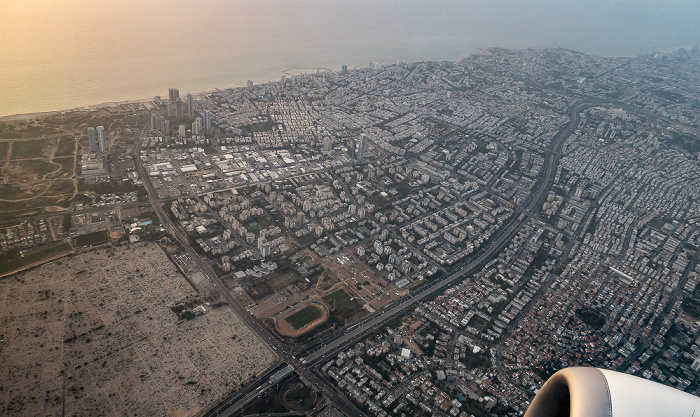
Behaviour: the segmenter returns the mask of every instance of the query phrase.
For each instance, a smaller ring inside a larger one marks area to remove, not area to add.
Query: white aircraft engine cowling
[[[626,374],[597,368],[575,367],[561,370],[552,376],[539,391],[526,412],[525,417],[660,417],[675,416],[700,417],[700,398],[664,385]]]

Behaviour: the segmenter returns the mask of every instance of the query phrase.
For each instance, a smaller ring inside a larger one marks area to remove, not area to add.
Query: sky
[[[278,78],[284,69],[293,67],[337,69],[340,65],[365,66],[371,61],[383,62],[455,59],[488,47],[522,48],[556,46],[604,56],[636,55],[674,46],[700,44],[700,0],[668,0],[661,2],[630,0],[440,0],[436,1],[418,0],[0,0],[0,93],[8,103],[0,104],[0,114],[71,107],[105,101],[147,97],[173,84],[184,90],[197,91],[245,84],[247,78],[259,82]]]

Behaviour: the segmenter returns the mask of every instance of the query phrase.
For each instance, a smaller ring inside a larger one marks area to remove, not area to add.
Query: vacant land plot
[[[342,282],[349,291],[347,291],[356,301],[362,305],[368,305],[375,310],[379,310],[388,304],[398,299],[396,292],[391,290],[385,280],[379,276],[370,268],[360,260],[350,257],[350,261],[341,265],[335,257],[328,257],[322,263],[326,275],[334,275],[323,278],[331,282]],[[330,288],[331,292],[337,289],[339,285],[335,284]]]
[[[11,142],[0,142],[0,159],[4,159],[7,157],[8,153],[9,149],[10,151]]]
[[[351,300],[351,298],[342,288],[332,293],[323,297],[324,301],[332,308],[330,309],[335,309],[335,307],[340,306],[347,302]]]
[[[75,237],[73,240],[75,246],[82,247],[91,245],[95,245],[107,242],[109,239],[108,231],[104,230],[95,232]]]
[[[73,181],[69,179],[57,179],[51,181],[49,189],[46,191],[46,195],[53,196],[58,196],[71,197],[74,190],[75,186]],[[62,199],[56,201],[60,204]]]
[[[288,286],[289,285],[301,280],[301,276],[294,272],[288,272],[286,273],[279,273],[271,275],[268,279],[268,284],[272,287],[274,291],[278,291]]]
[[[150,117],[144,106],[119,106],[101,110],[49,115],[39,119],[7,121],[0,122],[0,195],[0,216],[23,210],[48,206],[60,206],[66,208],[70,205],[70,201],[78,192],[78,179],[73,177],[77,155],[87,152],[86,126],[104,126],[107,133],[107,139],[110,145],[117,144],[128,150],[132,136],[127,133],[130,129],[139,129]],[[115,184],[111,184],[105,192],[117,192]]]
[[[47,175],[53,173],[59,173],[62,165],[51,162],[45,159],[22,159],[24,160],[14,162],[21,172],[16,173],[16,176],[22,178],[33,178],[36,180],[44,180]]]
[[[71,156],[75,154],[75,144],[76,138],[73,136],[67,135],[60,138],[57,147],[58,145],[55,155],[56,157],[65,156]]]
[[[332,316],[345,324],[351,323],[357,320],[367,314],[368,310],[364,309],[362,304],[358,303],[358,299],[350,296],[349,294],[350,290],[341,288],[328,295],[324,296],[323,299],[330,307]]]
[[[59,172],[48,177],[48,178],[61,177],[68,177],[72,176],[75,163],[75,158],[71,156],[71,157],[54,158],[53,161],[54,164],[60,164],[60,170]]]
[[[355,300],[351,300],[341,305],[335,307],[333,314],[334,316],[345,324],[353,323],[368,313],[368,311],[364,307]]]
[[[18,199],[31,197],[31,193],[13,184],[5,183],[0,184],[0,195],[7,199]],[[22,202],[21,206],[26,207],[26,203]]]
[[[274,292],[274,290],[266,281],[262,281],[246,288],[247,293],[252,299],[256,301],[260,300]]]
[[[51,150],[55,145],[55,141],[44,139],[35,139],[33,140],[17,140],[12,143],[12,159],[16,159],[35,158],[50,154]]]
[[[54,262],[24,273],[0,280],[0,332],[4,337],[0,358],[0,380],[3,384],[0,399],[0,414],[12,416],[41,415],[161,415],[190,416],[235,389],[274,361],[274,357],[227,307],[206,307],[207,313],[181,322],[171,308],[194,297],[196,293],[156,244],[143,244],[95,251]]]

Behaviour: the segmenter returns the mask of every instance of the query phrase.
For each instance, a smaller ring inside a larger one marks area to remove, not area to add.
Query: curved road
[[[538,210],[552,185],[556,171],[557,162],[562,150],[564,142],[573,132],[578,125],[580,120],[579,113],[589,104],[577,103],[570,109],[570,122],[553,137],[551,152],[547,156],[536,189],[527,199],[521,212],[517,211],[511,220],[499,230],[496,238],[492,240],[454,273],[435,282],[414,294],[407,296],[398,303],[367,316],[350,327],[337,332],[322,342],[322,347],[308,354],[304,359],[304,363],[311,364],[349,344],[361,339],[390,321],[400,316],[417,303],[444,289],[463,277],[476,271],[488,262],[504,248],[515,235],[519,229],[528,219],[527,215]]]
[[[352,408],[346,398],[336,393],[334,389],[328,390],[328,383],[320,378],[311,369],[348,346],[364,338],[404,314],[418,303],[447,288],[455,282],[476,271],[491,260],[506,246],[528,219],[529,215],[538,211],[554,181],[558,160],[561,155],[565,140],[574,132],[580,121],[580,112],[592,104],[576,102],[570,108],[570,121],[554,137],[537,182],[536,187],[521,207],[517,208],[512,218],[496,233],[496,237],[491,240],[453,273],[429,284],[424,288],[379,311],[368,315],[351,326],[340,330],[315,343],[315,350],[309,352],[301,359],[282,354],[283,358],[291,367],[277,375],[279,381],[296,372],[305,380],[318,388],[323,387],[326,394],[331,399],[342,404],[346,410]],[[208,415],[237,415],[251,402],[261,396],[275,385],[270,382],[259,379],[257,383],[234,395],[212,410]],[[245,310],[232,300],[231,304],[234,309],[270,346],[280,346],[278,342],[259,326]]]

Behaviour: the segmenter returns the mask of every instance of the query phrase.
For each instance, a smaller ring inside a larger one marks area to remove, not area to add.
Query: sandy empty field
[[[377,275],[373,269],[369,267],[361,261],[350,255],[350,261],[341,266],[336,257],[329,257],[321,263],[326,270],[326,274],[331,274],[334,276],[328,278],[330,282],[337,282],[322,295],[326,295],[342,287],[341,283],[345,284],[352,292],[351,296],[355,297],[361,300],[360,304],[369,306],[375,310],[379,310],[388,304],[395,301],[399,298],[396,294],[396,290],[387,283],[384,279]]]
[[[192,415],[229,392],[274,361],[274,357],[238,319],[228,307],[208,308],[206,314],[181,322],[170,308],[186,299],[191,299],[197,294],[156,244],[143,244],[135,246],[108,248],[53,262],[38,268],[0,281],[0,332],[4,340],[0,344],[0,415],[137,416]]]

